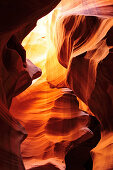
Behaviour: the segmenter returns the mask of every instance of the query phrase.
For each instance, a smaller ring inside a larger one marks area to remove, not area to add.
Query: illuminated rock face
[[[1,56],[0,61],[0,114],[1,116],[0,123],[2,127],[0,131],[0,168],[4,170],[17,170],[17,169],[21,170],[25,169],[23,163],[20,151],[20,145],[26,137],[28,132],[28,137],[23,144],[21,150],[24,162],[27,168],[28,169],[38,164],[37,168],[31,168],[34,169],[64,169],[66,164],[66,170],[77,170],[92,169],[92,161],[90,152],[98,143],[100,139],[100,124],[97,118],[100,120],[103,129],[108,130],[112,130],[112,110],[113,90],[112,65],[113,43],[112,39],[113,33],[113,19],[108,17],[112,17],[112,3],[108,2],[104,5],[104,1],[97,2],[97,6],[92,6],[89,1],[83,2],[84,8],[80,11],[69,13],[60,13],[62,14],[57,21],[57,23],[54,21],[56,13],[53,13],[52,20],[58,30],[53,33],[58,36],[54,37],[52,34],[52,24],[50,28],[51,36],[51,40],[56,40],[51,51],[50,51],[46,60],[46,71],[38,83],[38,81],[27,90],[21,94],[27,87],[31,85],[33,79],[37,78],[42,74],[41,70],[32,64],[26,57],[26,52],[20,43],[35,26],[37,20],[51,11],[59,2],[59,0],[51,1],[52,0],[46,1],[29,0],[29,1],[16,1],[16,5],[14,1],[9,2],[3,1],[0,2],[0,21],[2,26],[0,28],[0,39],[1,45],[0,52]],[[90,109],[88,111],[93,113],[96,117],[95,117],[79,108],[79,103],[76,96],[82,100]],[[12,116],[8,110],[11,106],[12,98],[18,95],[14,100],[10,109]],[[16,119],[20,121],[25,128],[25,129],[20,125]],[[90,8],[85,8],[89,2]],[[70,5],[69,8],[71,8],[70,2],[65,2]],[[78,4],[74,3],[75,6],[80,4],[78,0]],[[55,163],[52,158],[57,160]],[[1,16],[4,12],[4,17]],[[62,3],[66,4],[63,0]]]
[[[54,150],[55,154],[58,155],[63,154],[64,151],[64,154],[66,166],[66,170],[71,170],[78,169],[76,170],[89,169],[87,168],[92,169],[93,163],[92,164],[92,159],[90,155],[90,151],[96,146],[99,141],[101,137],[100,130],[100,124],[95,117],[94,117],[79,109],[79,104],[75,96],[72,91],[68,91],[68,88],[61,97],[56,100],[53,108],[52,109],[52,114],[56,113],[56,117],[50,118],[47,123],[46,128],[46,133],[49,135],[58,137],[57,138],[62,135],[62,137],[61,141],[57,141],[55,145]],[[58,113],[66,114],[60,118],[56,118]]]
[[[113,120],[112,116],[113,104],[113,98],[112,94],[113,86],[112,88],[113,82],[112,74],[113,70],[113,66],[112,68],[113,63],[112,59],[113,53],[113,17],[105,18],[93,16],[87,16],[81,15],[75,16],[71,16],[65,17],[60,21],[62,26],[63,34],[63,41],[58,40],[60,47],[58,47],[58,59],[61,64],[67,69],[67,76],[66,78],[67,86],[72,89],[76,96],[80,98],[90,109],[97,117],[101,121],[102,129],[110,129],[109,130],[113,128]],[[61,29],[59,22],[58,24],[58,28]]]
[[[113,88],[112,89],[113,81],[112,75],[113,69],[113,58],[112,60],[113,55],[112,51],[113,41],[113,27],[111,27],[106,35],[101,41],[105,45],[102,47],[99,45],[98,49],[93,50],[89,52],[88,50],[84,53],[80,55],[73,58],[70,64],[70,65],[67,77],[67,82],[77,96],[88,105],[91,111],[98,117],[102,124],[103,129],[109,129],[109,130],[113,128],[113,118],[112,114],[113,106],[112,100],[113,100],[112,92]],[[103,54],[104,52],[105,54],[104,58],[101,58]],[[99,61],[98,60],[99,56],[97,56],[101,54]],[[101,48],[104,48],[102,53],[101,49]],[[97,50],[97,54],[96,56],[96,52]]]
[[[37,1],[0,1],[0,24],[1,22],[0,31],[0,88],[0,127],[1,125],[0,132],[0,169],[5,170],[25,170],[23,162],[20,151],[20,146],[23,140],[26,138],[27,134],[25,130],[19,122],[9,113],[9,109],[12,101],[12,98],[16,96],[22,92],[31,85],[33,79],[39,78],[42,73],[41,69],[35,66],[31,61],[26,59],[26,52],[22,46],[21,43],[23,39],[31,30],[35,27],[37,19],[45,15],[53,9],[59,2],[59,0],[51,1]]]
[[[7,42],[9,43],[5,42],[3,38],[4,45],[2,50],[1,48],[1,55],[2,53],[1,60],[1,72],[0,91],[1,89],[0,96],[0,122],[1,126],[0,135],[0,168],[5,170],[10,169],[24,169],[24,167],[20,151],[20,145],[25,138],[26,138],[27,134],[24,128],[20,125],[18,121],[16,121],[14,117],[13,118],[8,110],[10,107],[12,100],[13,97],[19,94],[28,87],[32,83],[32,79],[36,76],[37,77],[42,74],[41,73],[41,69],[37,68],[32,64],[27,61],[26,60],[25,50],[24,49],[19,42],[20,41],[14,40],[17,38],[14,36]],[[29,72],[29,66],[31,65],[32,66],[33,74]],[[2,43],[2,38],[1,41]]]
[[[67,88],[57,89],[51,89],[48,84],[44,82],[43,84],[36,85],[32,85],[29,90],[24,93],[24,99],[22,94],[14,101],[11,108],[11,111],[14,115],[16,108],[18,110],[15,115],[17,119],[22,120],[23,124],[29,135],[25,141],[22,146],[22,153],[23,157],[26,167],[28,167],[28,164],[34,165],[33,159],[35,159],[36,164],[41,164],[51,163],[59,168],[56,163],[54,163],[54,159],[59,160],[65,160],[67,170],[68,169],[83,168],[88,166],[92,167],[92,160],[90,154],[90,150],[96,146],[100,139],[100,125],[96,118],[83,111],[79,109],[79,104],[76,97],[71,90]],[[42,168],[47,167],[51,169],[51,165],[42,165]],[[41,165],[36,168],[41,169]],[[60,161],[58,161],[58,165],[60,165]],[[31,94],[28,93],[30,89]],[[21,111],[19,108],[21,104]],[[43,160],[47,161],[43,163]],[[37,91],[35,90],[37,86]]]

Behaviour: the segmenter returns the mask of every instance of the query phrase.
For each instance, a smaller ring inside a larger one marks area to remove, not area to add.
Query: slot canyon
[[[113,0],[16,0],[0,0],[0,170],[113,170],[113,58]]]

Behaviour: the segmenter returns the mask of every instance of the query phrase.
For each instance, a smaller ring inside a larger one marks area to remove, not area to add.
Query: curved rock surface
[[[102,133],[109,138],[103,131],[105,129],[108,133],[113,130],[113,121],[112,117],[113,103],[113,82],[112,69],[113,62],[112,58],[113,50],[113,4],[112,0],[107,1],[99,0],[98,1],[90,0],[77,1],[70,0],[62,1],[59,7],[55,11],[51,13],[51,17],[45,23],[49,25],[49,36],[43,36],[38,40],[41,55],[45,51],[47,56],[46,60],[42,64],[45,68],[44,73],[41,78],[30,87],[33,80],[41,76],[42,70],[38,68],[28,59],[26,59],[26,52],[21,44],[23,40],[36,25],[37,20],[50,12],[61,0],[56,0],[42,1],[38,0],[18,1],[0,0],[0,21],[1,25],[0,30],[0,56],[0,121],[1,125],[0,136],[0,169],[7,170],[18,170],[29,169],[34,166],[34,169],[56,169],[77,170],[92,169],[93,163],[96,170],[100,169],[107,170],[106,166],[100,166],[97,162],[98,157],[104,165],[107,157],[109,164],[109,169],[113,167],[108,154],[101,156],[102,152],[112,150],[112,140],[108,141],[103,137],[99,145],[95,148],[101,137],[100,130],[100,122],[102,128]],[[86,105],[88,111],[81,110],[80,105],[83,101]],[[20,145],[26,137],[28,132],[28,137],[24,142],[20,152]],[[41,47],[41,41],[46,39],[49,37],[47,42],[43,41],[43,51]],[[92,158],[90,152],[95,147]],[[18,95],[20,95],[14,99],[12,104],[12,98]],[[102,146],[103,139],[105,141],[104,148]],[[39,66],[41,62],[36,61]],[[8,112],[10,107],[11,114]],[[30,47],[27,51],[30,52]]]
[[[9,109],[12,101],[12,98],[16,96],[22,92],[31,85],[32,81],[33,80],[41,76],[42,72],[40,68],[36,67],[30,60],[26,59],[26,50],[22,47],[21,42],[30,31],[35,27],[37,19],[41,18],[52,10],[60,1],[58,0],[42,1],[38,0],[30,1],[32,0],[26,1],[16,1],[12,0],[10,1],[2,0],[0,3],[0,24],[1,22],[0,29],[0,68],[0,126],[1,124],[0,133],[0,169],[5,170],[23,170],[25,169],[21,155],[20,146],[24,139],[26,138],[27,134],[25,130],[15,118],[9,113]]]

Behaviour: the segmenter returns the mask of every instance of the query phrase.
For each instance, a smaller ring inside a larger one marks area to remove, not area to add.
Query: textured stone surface
[[[113,92],[112,88],[113,84],[113,75],[112,77],[113,69],[113,63],[112,59],[113,55],[112,51],[113,41],[113,18],[106,18],[91,16],[85,16],[81,15],[81,16],[72,15],[72,16],[65,17],[60,21],[63,28],[63,36],[64,40],[58,40],[59,44],[58,51],[58,60],[63,66],[67,68],[67,76],[66,80],[67,82],[67,86],[73,90],[74,94],[78,97],[89,107],[93,114],[95,114],[97,118],[101,121],[102,129],[110,129],[109,130],[113,128],[113,120],[112,116],[113,104]],[[61,28],[58,23],[58,28]]]
[[[1,25],[0,30],[0,41],[1,45],[0,50],[0,107],[0,121],[2,127],[0,131],[1,138],[0,143],[0,167],[4,170],[12,169],[13,170],[19,169],[20,170],[24,169],[24,167],[20,152],[20,145],[27,135],[24,128],[16,121],[16,119],[20,120],[25,127],[29,135],[22,148],[22,154],[28,165],[34,162],[29,163],[34,159],[36,161],[53,158],[57,158],[63,160],[65,159],[66,166],[66,170],[73,170],[92,169],[92,161],[90,151],[96,146],[100,139],[100,125],[97,119],[99,119],[104,130],[113,130],[113,124],[112,114],[113,106],[113,75],[112,77],[113,67],[112,57],[113,51],[113,19],[109,17],[113,16],[112,9],[113,7],[111,2],[98,1],[94,2],[88,9],[87,6],[91,1],[83,1],[83,9],[77,12],[75,7],[77,2],[72,1],[73,5],[68,6],[74,9],[74,11],[68,11],[61,16],[58,21],[59,25],[55,34],[59,37],[54,51],[55,51],[59,61],[66,69],[63,70],[62,67],[57,64],[50,67],[48,65],[52,65],[52,61],[57,62],[57,57],[54,61],[51,57],[47,59],[46,66],[47,77],[40,81],[40,83],[31,87],[27,92],[23,93],[23,98],[20,96],[16,98],[13,104],[12,109],[14,117],[8,111],[12,102],[12,98],[18,95],[31,85],[33,79],[38,78],[41,74],[41,70],[35,66],[28,60],[26,58],[26,53],[21,44],[22,41],[31,30],[35,27],[37,19],[38,19],[50,12],[59,2],[59,0],[39,1],[36,0],[12,1],[1,0],[0,3],[0,21]],[[76,96],[80,98],[90,109],[96,117],[92,116],[80,109]],[[59,169],[51,164],[43,163],[42,167],[38,165],[37,169]],[[74,91],[67,89],[54,89],[56,88],[68,87]],[[54,70],[59,67],[59,72]],[[51,16],[53,21],[55,16]],[[55,54],[50,52],[50,56]],[[63,4],[68,5],[68,0],[67,2]],[[65,81],[65,73],[66,75],[66,84]],[[49,88],[48,81],[51,86]]]
[[[15,118],[10,114],[8,110],[10,107],[12,100],[12,98],[16,96],[22,92],[31,85],[33,79],[40,77],[42,73],[40,68],[37,68],[31,61],[26,59],[26,52],[21,44],[22,41],[29,32],[35,27],[37,19],[41,18],[53,9],[59,2],[59,0],[49,1],[21,1],[13,1],[15,0],[7,1],[0,1],[0,24],[1,22],[0,31],[0,88],[0,127],[1,125],[0,132],[0,169],[5,170],[25,170],[23,163],[22,158],[20,151],[20,146],[23,140],[26,138],[27,134],[25,130]]]
[[[112,77],[113,69],[113,57],[112,50],[113,49],[108,46],[112,46],[112,38],[113,36],[112,31],[113,27],[112,26],[106,35],[105,39],[102,40],[101,40],[103,44],[105,40],[105,44],[103,47],[104,58],[101,58],[102,55],[101,50],[101,44],[99,47],[100,49],[96,49],[101,53],[99,55],[101,55],[99,60],[98,59],[99,56],[97,54],[96,58],[93,59],[94,54],[95,56],[95,51],[90,52],[86,52],[80,55],[73,58],[71,62],[70,67],[68,72],[67,81],[69,85],[74,91],[77,96],[86,103],[94,114],[98,117],[101,122],[104,129],[109,129],[109,130],[113,128],[113,118],[112,113],[113,107],[112,98],[113,98],[112,94],[113,76]],[[89,55],[91,55],[92,59],[88,58]],[[108,45],[107,41],[108,42],[110,43]],[[110,48],[111,50],[108,49]]]
[[[84,161],[87,165],[87,161],[92,162],[90,155],[90,150],[96,146],[100,139],[100,125],[96,118],[83,111],[79,110],[79,103],[76,97],[71,90],[67,88],[61,89],[54,89],[48,88],[48,95],[45,90],[47,90],[47,85],[45,82],[42,87],[37,86],[37,95],[35,89],[31,85],[31,94],[26,93],[24,97],[27,96],[26,100],[24,102],[21,94],[19,98],[17,96],[17,101],[15,100],[12,106],[11,111],[12,113],[17,108],[21,105],[21,116],[17,111],[15,116],[19,119],[22,115],[23,119],[23,123],[29,135],[27,139],[23,144],[22,149],[23,157],[27,165],[29,161],[32,161],[33,159],[32,155],[34,155],[34,158],[37,158],[35,162],[40,162],[44,159],[49,162],[51,158],[57,158],[63,160],[65,159],[67,169],[68,168],[76,168],[80,166],[84,166]],[[78,164],[76,158],[78,152],[80,160]],[[33,100],[34,101],[40,102],[40,106],[37,102],[33,104]],[[32,108],[32,112],[29,111],[29,108]],[[70,164],[73,166],[69,167],[69,165]],[[28,103],[30,103],[28,109]],[[34,111],[32,104],[34,105]],[[27,111],[27,117],[25,116]],[[30,120],[27,119],[30,118]],[[43,160],[42,163],[43,166]],[[53,163],[54,165],[54,160]],[[59,164],[60,166],[60,161]],[[90,157],[90,161],[89,160]]]

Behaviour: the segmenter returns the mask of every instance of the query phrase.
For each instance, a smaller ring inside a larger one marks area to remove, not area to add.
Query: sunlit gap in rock
[[[111,37],[113,37],[113,1],[95,0],[67,0],[69,1],[62,0],[61,4],[46,16],[37,21],[37,25],[31,33],[26,37],[22,43],[26,50],[27,56],[32,62],[42,70],[42,74],[41,77],[34,81],[28,89],[14,99],[10,110],[12,114],[25,128],[28,133],[27,139],[23,142],[21,150],[26,169],[36,166],[40,168],[44,166],[58,168],[62,170],[65,169],[66,164],[72,170],[72,167],[79,168],[76,170],[80,170],[88,166],[92,167],[92,158],[94,164],[92,169],[96,170],[100,169],[105,170],[112,168],[112,160],[113,156],[112,152],[110,153],[111,159],[109,159],[109,151],[113,150],[112,143],[112,137],[113,123],[112,119],[113,103],[113,82],[112,75],[113,71],[112,67],[113,41]],[[102,138],[99,144],[98,143],[100,139],[100,128],[101,130]],[[93,149],[96,145],[98,146],[94,149]]]

